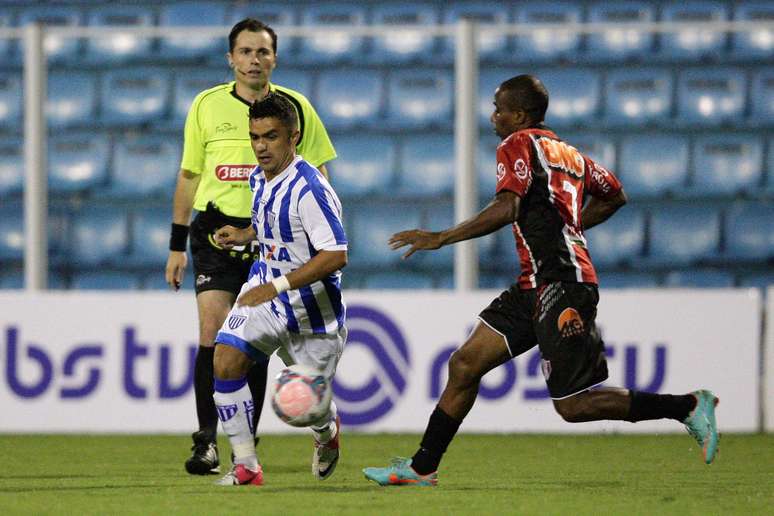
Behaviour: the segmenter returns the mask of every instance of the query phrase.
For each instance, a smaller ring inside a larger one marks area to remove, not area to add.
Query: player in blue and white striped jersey
[[[264,476],[253,445],[252,397],[246,382],[247,371],[256,361],[266,361],[274,351],[288,365],[297,363],[313,367],[332,379],[346,341],[345,308],[341,293],[341,269],[347,264],[347,241],[341,218],[341,205],[335,193],[321,173],[294,152],[299,134],[296,115],[291,104],[281,96],[271,94],[263,100],[252,105],[249,112],[251,143],[259,164],[250,176],[250,186],[254,193],[251,227],[243,228],[225,226],[215,233],[216,244],[226,248],[257,240],[260,246],[260,259],[255,262],[237,300],[217,336],[214,360],[215,376],[215,405],[234,452],[234,468],[217,483],[223,485],[262,484]],[[331,475],[339,458],[339,422],[333,401],[329,413],[311,426],[315,441],[312,469],[316,478],[323,480]]]

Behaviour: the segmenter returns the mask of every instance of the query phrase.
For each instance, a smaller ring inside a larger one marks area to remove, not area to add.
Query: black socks
[[[217,430],[218,418],[213,397],[214,391],[214,368],[213,363],[214,351],[214,347],[209,347],[199,346],[195,362],[194,377],[194,387],[196,403],[197,416],[200,430],[204,432],[210,442],[214,442]]]
[[[247,374],[247,382],[253,398],[254,407],[253,422],[253,428],[257,429],[261,414],[265,396],[267,383],[268,358],[263,362],[256,362],[249,370]]]
[[[442,456],[453,439],[461,423],[448,415],[437,406],[430,417],[426,430],[420,445],[421,446],[412,459],[412,467],[417,474],[426,475],[436,471],[441,460]]]
[[[629,414],[625,420],[632,422],[655,419],[668,418],[683,422],[694,408],[696,404],[696,400],[694,396],[690,394],[682,395],[658,394],[636,391],[630,391],[631,403]]]

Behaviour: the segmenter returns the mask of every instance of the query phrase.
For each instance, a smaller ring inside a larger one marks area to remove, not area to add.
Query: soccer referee
[[[272,28],[258,20],[247,18],[235,24],[229,35],[229,51],[226,56],[235,80],[201,92],[190,107],[185,124],[183,155],[174,196],[170,248],[165,274],[167,283],[176,290],[180,288],[187,263],[186,251],[187,239],[190,233],[199,323],[199,344],[194,373],[194,384],[199,430],[193,433],[193,454],[184,464],[190,474],[219,473],[219,460],[216,443],[218,419],[213,399],[213,360],[215,336],[228,314],[258,252],[254,244],[228,250],[218,246],[213,239],[214,230],[226,225],[245,227],[250,224],[252,194],[247,179],[257,162],[250,143],[248,109],[251,104],[273,92],[287,98],[295,109],[298,117],[300,136],[296,152],[327,176],[324,164],[337,157],[325,128],[311,104],[301,93],[269,82],[277,58],[277,36]],[[254,403],[252,428],[257,428],[266,388],[267,365],[254,366],[247,376]],[[199,212],[189,225],[193,208]]]

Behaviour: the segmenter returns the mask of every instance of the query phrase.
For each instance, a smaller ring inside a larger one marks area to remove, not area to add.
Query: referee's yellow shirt
[[[247,180],[257,161],[251,147],[249,135],[248,102],[236,94],[234,81],[201,92],[192,103],[185,122],[184,144],[181,168],[202,176],[195,195],[193,208],[202,212],[209,201],[213,201],[222,212],[233,217],[249,218],[251,213],[252,195]],[[285,87],[270,84],[270,90],[287,98],[295,108],[299,117],[300,138],[296,152],[316,167],[337,157],[336,153],[325,128],[310,102],[300,93]]]

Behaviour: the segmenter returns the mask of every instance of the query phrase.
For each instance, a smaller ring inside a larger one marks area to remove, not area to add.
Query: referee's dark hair
[[[544,121],[546,111],[548,107],[549,99],[548,91],[540,80],[534,76],[525,74],[510,78],[501,84],[499,90],[507,92],[505,100],[511,109],[519,109],[525,112],[529,116],[531,121],[536,124]]]
[[[249,107],[249,118],[252,119],[271,118],[269,117],[277,118],[282,124],[288,128],[291,134],[297,130],[298,124],[296,112],[291,103],[284,97],[273,92],[261,100],[257,100]]]
[[[229,34],[229,51],[233,52],[237,37],[244,30],[252,32],[257,32],[266,31],[270,36],[272,40],[272,48],[276,56],[277,50],[277,35],[272,28],[259,20],[252,18],[245,18],[234,25]]]

